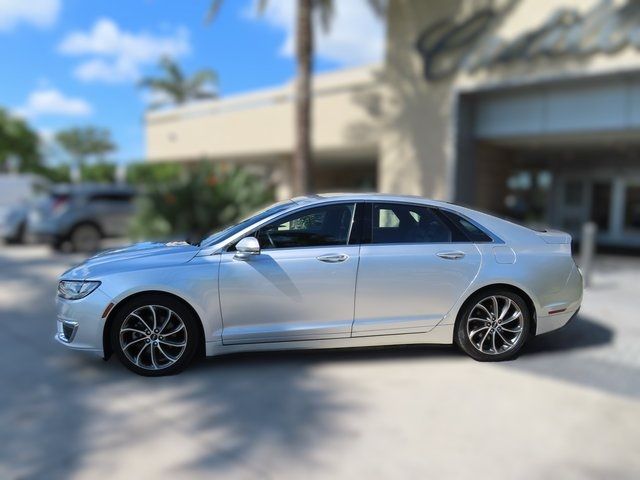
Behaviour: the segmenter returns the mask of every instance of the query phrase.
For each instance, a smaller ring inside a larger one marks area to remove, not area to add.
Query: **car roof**
[[[330,201],[382,201],[395,202],[418,203],[436,206],[446,206],[455,207],[455,205],[447,202],[429,199],[415,195],[404,195],[376,193],[322,193],[320,194],[307,195],[294,198],[291,200],[298,205],[310,205],[316,203],[322,203]]]

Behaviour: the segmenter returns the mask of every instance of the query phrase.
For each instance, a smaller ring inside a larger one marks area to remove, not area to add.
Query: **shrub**
[[[138,203],[138,212],[132,223],[131,233],[134,238],[185,238],[199,240],[209,233],[228,225],[249,214],[273,200],[273,191],[261,177],[254,175],[239,167],[226,167],[201,161],[195,168],[185,169],[181,175],[173,176],[170,181],[147,183]]]
[[[92,164],[90,165],[82,165],[80,169],[81,180],[87,182],[106,183],[114,183],[116,180],[116,165],[112,163],[102,162]]]
[[[176,163],[136,163],[128,166],[126,176],[126,181],[133,185],[154,185],[158,183],[165,183],[174,181],[182,176],[185,169],[184,164]]]

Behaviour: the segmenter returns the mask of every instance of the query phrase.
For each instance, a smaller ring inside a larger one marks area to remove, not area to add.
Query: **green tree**
[[[185,171],[185,164],[181,162],[165,162],[157,163],[143,162],[129,165],[127,169],[126,176],[127,182],[134,185],[149,186],[156,184],[166,184],[175,181],[181,177]]]
[[[295,194],[303,194],[314,190],[311,176],[312,166],[312,149],[311,128],[312,106],[311,77],[313,69],[314,35],[314,24],[313,19],[316,14],[325,29],[329,29],[334,13],[334,0],[297,0],[296,29],[296,50],[297,76],[295,88],[295,143],[293,163],[293,189]],[[386,12],[387,0],[366,0],[374,12],[381,16]],[[211,0],[208,16],[208,21],[214,19],[224,0]],[[262,13],[270,0],[258,0],[258,11]]]
[[[60,146],[73,160],[77,167],[81,170],[90,158],[94,158],[99,161],[103,161],[106,154],[110,153],[116,150],[116,145],[112,142],[110,130],[89,126],[87,127],[79,127],[63,130],[56,133],[55,140]]]
[[[181,238],[200,239],[209,233],[228,225],[242,217],[273,201],[273,190],[260,178],[239,167],[226,167],[203,161],[195,167],[185,169],[182,174],[167,182],[159,182],[146,184],[139,202],[137,213],[132,223],[131,235],[135,238]]]
[[[80,176],[84,181],[100,183],[114,183],[116,179],[117,164],[109,162],[98,162],[100,163],[89,165],[83,165],[80,172]]]
[[[33,171],[42,165],[42,160],[39,151],[39,136],[23,119],[15,117],[10,114],[4,109],[0,107],[0,171],[7,171],[9,168],[8,162],[10,158],[15,158],[18,163],[16,166],[17,170],[22,172]]]
[[[203,69],[196,72],[189,77],[174,60],[169,57],[163,57],[160,61],[159,67],[162,71],[162,76],[154,77],[147,77],[141,80],[139,85],[144,88],[148,88],[158,96],[159,100],[151,103],[149,108],[153,109],[168,105],[181,105],[193,100],[212,98],[216,98],[216,90],[218,80],[217,73],[211,69]]]

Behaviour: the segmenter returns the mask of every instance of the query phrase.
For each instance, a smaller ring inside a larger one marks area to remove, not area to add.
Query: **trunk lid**
[[[571,244],[571,235],[565,232],[557,230],[546,230],[544,231],[536,232],[537,236],[541,238],[544,241],[549,244]]]

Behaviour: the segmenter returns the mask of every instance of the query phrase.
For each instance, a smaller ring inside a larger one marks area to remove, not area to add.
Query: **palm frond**
[[[209,8],[205,17],[205,22],[207,23],[211,23],[217,16],[222,5],[223,1],[224,0],[212,0],[210,4]]]
[[[257,11],[259,14],[263,14],[269,2],[269,0],[259,0],[257,6]]]
[[[179,83],[184,81],[184,75],[179,65],[172,58],[167,56],[163,56],[160,61],[160,66],[175,83]]]
[[[386,16],[388,5],[388,0],[367,0],[370,7],[376,15],[382,18]]]
[[[326,32],[330,29],[334,16],[335,11],[334,6],[334,0],[313,0],[313,7],[316,11],[319,16],[322,27],[325,32]]]

